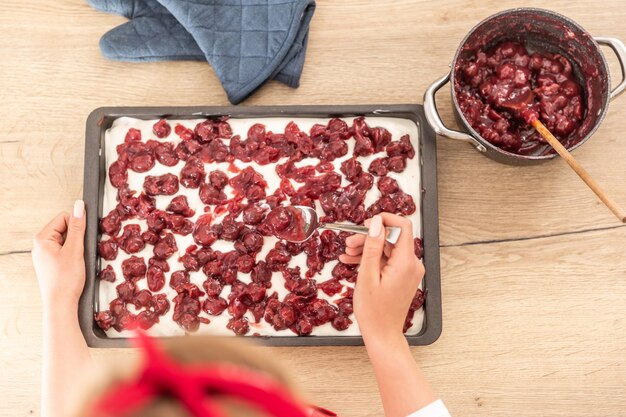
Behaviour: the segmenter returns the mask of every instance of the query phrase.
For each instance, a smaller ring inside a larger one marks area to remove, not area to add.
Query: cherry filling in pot
[[[306,239],[306,223],[302,211],[292,206],[283,207],[281,206],[273,209],[267,216],[265,221],[275,236],[281,239],[294,242],[302,241]]]
[[[523,155],[539,155],[551,153],[551,149],[529,123],[533,118],[537,118],[567,147],[571,147],[579,140],[577,133],[582,124],[585,111],[582,88],[574,76],[571,63],[561,55],[538,51],[531,53],[519,42],[505,41],[492,48],[478,51],[474,54],[459,59],[455,67],[454,91],[460,108],[467,121],[485,140],[506,151]],[[510,104],[527,99],[521,111],[510,111]]]

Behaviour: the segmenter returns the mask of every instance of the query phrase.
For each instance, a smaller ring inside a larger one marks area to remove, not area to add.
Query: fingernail
[[[371,220],[369,227],[369,236],[372,237],[377,237],[381,234],[382,226],[382,219],[379,215],[375,215]]]
[[[74,204],[73,211],[73,217],[78,218],[82,218],[84,214],[85,210],[85,205],[83,200],[76,200]]]

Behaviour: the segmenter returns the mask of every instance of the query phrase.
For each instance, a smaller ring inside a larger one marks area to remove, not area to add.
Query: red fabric
[[[213,399],[214,394],[234,397],[275,417],[302,417],[335,416],[335,414],[318,414],[324,409],[315,408],[314,413],[302,406],[292,394],[275,380],[253,371],[232,365],[216,364],[188,368],[174,362],[159,349],[155,340],[141,333],[134,342],[144,350],[146,361],[145,367],[136,380],[123,383],[111,389],[95,404],[95,416],[119,416],[142,407],[159,395],[168,394],[178,399],[193,416],[200,417],[226,417],[218,402]]]

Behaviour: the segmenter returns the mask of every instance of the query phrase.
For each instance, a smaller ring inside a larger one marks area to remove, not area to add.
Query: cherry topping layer
[[[130,330],[137,328],[149,329],[166,314],[185,331],[194,332],[217,316],[228,315],[227,328],[237,335],[254,334],[264,326],[301,335],[313,334],[317,326],[328,325],[341,332],[352,325],[352,289],[357,277],[357,267],[337,262],[349,234],[325,230],[298,244],[286,240],[304,240],[304,217],[292,204],[321,208],[323,222],[346,221],[359,224],[381,211],[410,215],[417,209],[412,197],[403,191],[393,176],[404,172],[415,154],[408,134],[395,139],[386,128],[369,126],[364,118],[358,116],[350,125],[339,119],[332,119],[326,124],[314,124],[307,133],[291,121],[282,132],[271,132],[261,123],[251,125],[245,138],[234,134],[226,118],[204,120],[191,128],[162,119],[154,123],[151,133],[131,128],[117,149],[117,160],[109,161],[108,180],[117,191],[117,206],[102,217],[100,224],[101,238],[98,248],[101,259],[106,262],[98,277],[115,288],[116,296],[95,318],[101,329]],[[271,165],[281,181],[277,189],[271,189],[258,166]],[[421,305],[423,294],[418,291],[404,326],[411,327],[414,313]],[[381,196],[366,205],[366,196],[370,190]],[[280,239],[268,250],[264,246],[273,234]],[[335,263],[329,276],[319,275],[328,263]],[[415,238],[416,255],[422,255],[421,239]],[[121,271],[117,273],[110,261],[120,261]],[[297,257],[303,260],[302,267],[292,265]],[[131,184],[140,184],[140,190],[131,189]],[[168,300],[166,292],[177,295]]]

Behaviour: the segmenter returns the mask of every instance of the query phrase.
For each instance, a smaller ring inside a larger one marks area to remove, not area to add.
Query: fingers
[[[85,207],[83,200],[77,200],[74,205],[71,217],[70,217],[67,229],[67,234],[63,248],[64,250],[82,258],[84,249],[84,236],[86,224]]]
[[[366,237],[367,236],[359,234],[355,234],[346,238],[346,246],[352,248],[361,248],[364,244]]]
[[[352,256],[344,254],[343,254],[339,256],[339,260],[344,263],[347,264],[360,264],[361,260],[361,256]]]
[[[380,215],[383,220],[385,226],[395,226],[401,228],[401,233],[398,240],[391,251],[390,258],[396,258],[401,262],[402,260],[411,259],[415,256],[413,234],[413,224],[411,220],[407,218],[389,213],[381,213]]]
[[[364,282],[370,284],[374,284],[380,281],[381,258],[382,258],[385,241],[385,232],[383,224],[383,220],[381,216],[376,215],[372,219],[369,226],[369,233],[365,240],[362,252],[358,278],[357,282]]]
[[[64,235],[67,230],[69,218],[69,214],[65,212],[61,212],[56,216],[36,235],[35,240],[37,243],[51,242],[59,246],[63,245],[64,241]]]
[[[346,255],[353,256],[360,256],[362,252],[363,248],[363,245],[362,245],[358,247],[352,247],[346,246],[345,251],[344,251]],[[393,247],[393,245],[392,245],[386,241],[385,242],[384,252],[386,256],[389,256]]]

